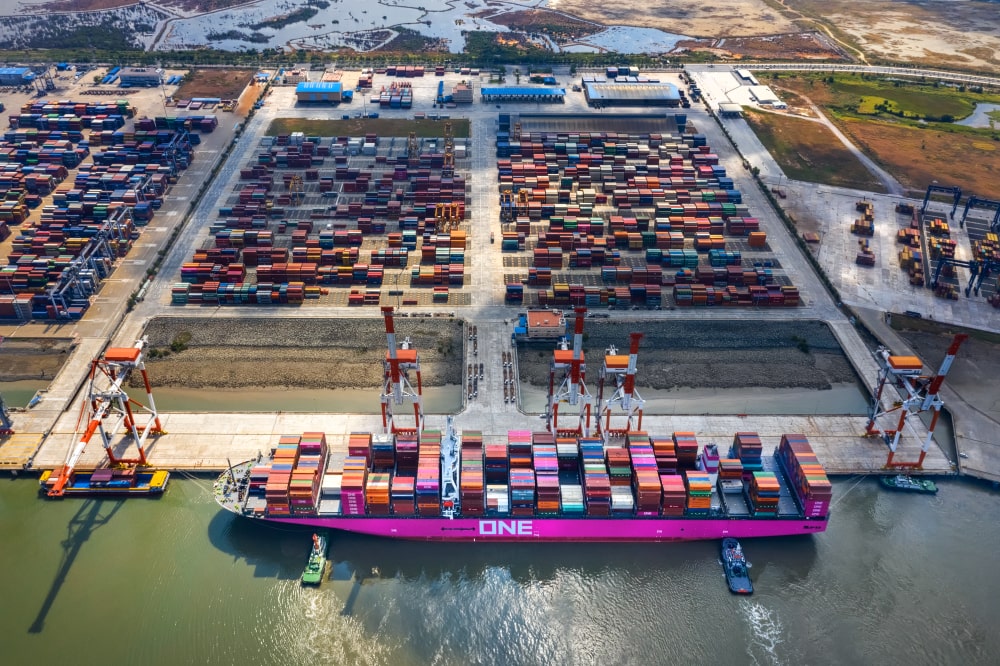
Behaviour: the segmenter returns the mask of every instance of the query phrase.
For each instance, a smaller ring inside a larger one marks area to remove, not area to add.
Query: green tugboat
[[[879,479],[882,486],[888,489],[928,494],[934,494],[938,492],[938,488],[932,480],[916,479],[908,475],[895,475],[893,476],[880,476]]]
[[[319,585],[322,580],[327,559],[326,555],[327,549],[327,541],[325,535],[313,534],[313,544],[307,565],[302,575],[301,579],[302,585]]]

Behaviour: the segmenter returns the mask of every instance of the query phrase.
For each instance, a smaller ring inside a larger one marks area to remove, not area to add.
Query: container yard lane
[[[504,306],[504,254],[489,239],[492,232],[499,239],[499,201],[495,167],[496,109],[477,102],[460,113],[471,120],[471,153],[468,280],[465,288],[471,295],[470,306],[454,308],[455,314],[478,329],[478,356],[467,352],[463,365],[483,363],[483,377],[478,382],[478,397],[466,401],[465,411],[456,418],[458,428],[481,430],[487,438],[502,437],[509,429],[525,427],[528,416],[519,413],[517,403],[504,401],[505,380],[516,376],[516,354],[504,361],[504,351],[511,351],[509,323],[518,310]],[[295,107],[293,87],[277,87],[246,124],[225,165],[209,186],[145,296],[114,335],[113,345],[128,346],[135,341],[150,318],[165,314],[195,318],[208,316],[337,318],[374,315],[371,309],[312,303],[300,308],[172,308],[170,289],[186,260],[209,239],[209,221],[215,219],[217,206],[239,187],[239,168],[251,160],[270,122],[277,117],[308,118],[337,116],[326,109]],[[809,318],[829,321],[853,364],[866,383],[874,383],[876,367],[863,343],[814,275],[792,239],[742,167],[742,161],[704,109],[691,108],[687,116],[703,134],[766,231],[770,248],[802,294],[803,304],[797,308],[716,308],[644,310],[610,314],[614,319],[675,318],[737,319],[747,322]],[[166,435],[159,437],[150,450],[154,464],[180,469],[219,469],[229,460],[245,459],[272,445],[276,435],[289,432],[326,431],[334,448],[345,445],[350,431],[378,431],[382,425],[378,416],[311,414],[174,414],[163,415]],[[763,436],[779,436],[787,431],[807,433],[831,471],[855,473],[876,470],[886,455],[881,445],[860,437],[864,424],[856,417],[824,416],[798,417],[776,416],[646,416],[646,427],[651,430],[692,430],[708,437],[729,437],[737,430],[756,430]],[[89,335],[81,336],[81,349],[63,371],[61,399],[32,417],[36,433],[52,430],[36,457],[36,467],[60,464],[75,435],[75,407],[59,417],[85,376],[88,366],[115,330],[125,304],[119,301],[115,313],[105,312],[102,300],[99,321],[85,323]],[[164,238],[186,217],[187,208],[210,173],[212,161],[199,154],[152,227]],[[148,264],[125,263],[119,288],[122,301],[135,289]],[[434,78],[414,83],[415,105],[433,98]],[[927,461],[928,470],[949,471],[949,461],[935,447]],[[558,112],[588,112],[581,94],[570,95]],[[531,113],[548,110],[533,103],[505,105],[504,111]],[[160,246],[151,241],[132,259],[151,261]],[[910,442],[921,442],[921,427],[915,418],[905,439]],[[444,416],[427,416],[427,427],[442,428]],[[388,117],[413,117],[410,110],[388,109]],[[88,453],[98,462],[101,448],[93,446]],[[211,138],[224,141],[228,133],[216,132]],[[404,306],[412,314],[430,309]],[[622,113],[641,113],[645,110],[623,108]],[[216,156],[225,144],[215,144]]]

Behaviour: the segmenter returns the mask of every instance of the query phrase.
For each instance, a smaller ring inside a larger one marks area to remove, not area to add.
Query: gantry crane
[[[304,184],[302,176],[298,174],[294,174],[288,184],[288,189],[290,193],[292,201],[297,205],[301,203],[304,196]]]
[[[574,311],[576,315],[572,350],[568,349],[568,342],[563,338],[554,352],[550,370],[549,390],[545,417],[549,431],[556,435],[573,436],[589,436],[592,398],[586,385],[586,366],[582,346],[584,319],[588,309],[578,306]],[[577,427],[572,429],[560,429],[558,423],[559,405],[563,403],[578,407],[579,411]],[[556,389],[556,373],[562,373],[562,379]]]
[[[454,175],[454,138],[451,121],[447,121],[444,126],[444,151],[442,173],[442,177],[450,177]]]
[[[888,348],[881,346],[873,353],[880,368],[865,435],[882,437],[890,449],[885,467],[889,469],[904,468],[920,469],[930,445],[943,402],[939,396],[939,391],[961,345],[969,336],[957,333],[953,339],[940,368],[935,376],[929,377],[922,374],[923,364],[918,357],[893,355]],[[934,413],[917,462],[895,462],[894,456],[908,416],[933,409]],[[904,391],[903,399],[887,410],[883,404],[883,390],[888,383]],[[901,411],[895,429],[882,430],[877,427],[879,417],[897,410]]]
[[[408,337],[403,340],[400,349],[397,348],[393,317],[394,308],[384,305],[381,309],[385,320],[387,343],[387,351],[384,366],[384,378],[381,398],[383,426],[387,433],[400,434],[417,434],[423,430],[424,416],[422,405],[422,387],[419,355]],[[412,403],[415,420],[413,428],[404,428],[395,422],[394,407],[405,402]],[[415,391],[409,380],[408,374],[412,369],[416,375],[417,386]]]
[[[630,336],[630,349],[628,355],[620,355],[615,347],[611,346],[606,353],[598,384],[598,412],[596,420],[597,431],[606,443],[609,437],[620,436],[631,430],[641,430],[644,401],[635,389],[635,378],[637,367],[637,353],[643,333],[632,332]],[[612,410],[617,405],[625,419],[624,428],[612,429],[611,424]],[[605,383],[611,383],[614,392],[604,401]]]
[[[48,497],[62,497],[76,467],[94,433],[99,431],[110,466],[147,466],[145,447],[148,436],[163,434],[162,426],[157,412],[143,358],[143,351],[148,343],[146,338],[142,338],[132,347],[108,348],[102,356],[92,361],[89,377],[88,396],[81,406],[81,412],[77,424],[77,433],[83,421],[87,424],[82,436],[70,447],[64,465],[53,473],[46,484]],[[112,440],[123,426],[137,447],[139,457],[131,459],[120,457],[114,452]],[[129,397],[124,388],[132,372],[137,370],[141,373],[148,406]],[[136,419],[140,412],[148,416],[146,424],[140,425]]]
[[[969,197],[960,220],[960,228],[964,227],[964,224],[971,208],[976,207],[990,209],[996,209],[989,226],[992,231],[997,231],[1000,227],[1000,201],[979,197],[974,195]]]
[[[407,158],[411,161],[419,160],[419,143],[415,132],[410,132],[408,137],[407,148]]]
[[[458,203],[453,202],[451,203],[437,203],[435,206],[435,220],[436,230],[440,233],[447,233],[453,229],[457,228],[461,222],[460,207]]]
[[[961,188],[957,187],[936,185],[932,184],[927,188],[920,211],[922,216],[926,211],[931,195],[935,192],[951,195],[953,202],[953,206],[949,217],[953,219],[962,195]]]

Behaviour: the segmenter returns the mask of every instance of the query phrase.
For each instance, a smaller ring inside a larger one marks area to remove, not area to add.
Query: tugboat
[[[750,565],[746,560],[739,542],[736,538],[724,538],[722,542],[721,552],[724,571],[731,592],[735,594],[748,595],[753,594],[753,587],[749,575],[748,569]]]
[[[935,494],[939,491],[934,481],[923,479],[916,479],[908,475],[899,475],[891,476],[880,476],[879,479],[882,486],[888,489],[920,493],[925,494]]]
[[[319,585],[322,580],[326,563],[327,541],[325,536],[318,534],[313,534],[313,544],[307,565],[302,575],[301,579],[302,585]]]

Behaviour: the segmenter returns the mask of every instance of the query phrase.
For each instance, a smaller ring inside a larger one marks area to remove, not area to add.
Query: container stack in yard
[[[910,215],[910,221],[908,227],[899,229],[897,233],[897,241],[905,246],[898,253],[901,268],[909,274],[909,284],[916,286],[924,286],[924,272],[923,253],[921,247],[921,233],[919,213],[913,209]]]
[[[411,157],[405,154],[406,141],[388,141],[374,134],[356,137],[321,138],[295,133],[267,142],[240,171],[240,185],[219,210],[219,218],[210,224],[208,244],[198,249],[181,270],[180,280],[172,289],[172,303],[180,305],[206,303],[229,304],[296,304],[330,295],[357,306],[380,304],[386,272],[394,269],[392,290],[423,286],[432,302],[446,302],[464,282],[466,235],[456,224],[465,218],[466,178],[462,173],[443,175],[444,153],[426,152]],[[442,206],[449,213],[451,228],[443,231],[438,218]],[[381,243],[373,247],[365,241],[374,238]],[[418,256],[421,265],[411,263]]]
[[[0,317],[20,319],[78,319],[84,314],[103,280],[109,276],[117,260],[126,255],[143,227],[151,221],[178,170],[188,166],[193,150],[185,132],[124,132],[118,128],[135,113],[125,100],[112,104],[37,101],[23,105],[20,115],[11,117],[11,130],[5,133],[0,149],[8,166],[0,177],[0,225],[17,226],[0,280]],[[33,220],[31,211],[49,194],[52,202]],[[82,128],[91,129],[87,140],[83,139]],[[95,146],[108,149],[90,152]],[[84,163],[89,156],[94,164]]]
[[[507,279],[510,284],[552,287],[529,293],[531,305],[601,305],[615,307],[660,307],[669,292],[673,305],[717,305],[798,306],[798,290],[779,272],[775,272],[767,255],[766,237],[703,136],[678,133],[554,132],[522,132],[518,141],[511,140],[509,114],[501,114],[497,139],[497,159],[501,208],[501,252],[520,252],[529,236],[536,238],[527,275]],[[604,287],[585,284],[580,271],[599,270]],[[524,300],[523,287],[507,288],[508,301]],[[677,115],[674,126],[686,125],[686,116]],[[747,252],[727,251],[746,243]]]

